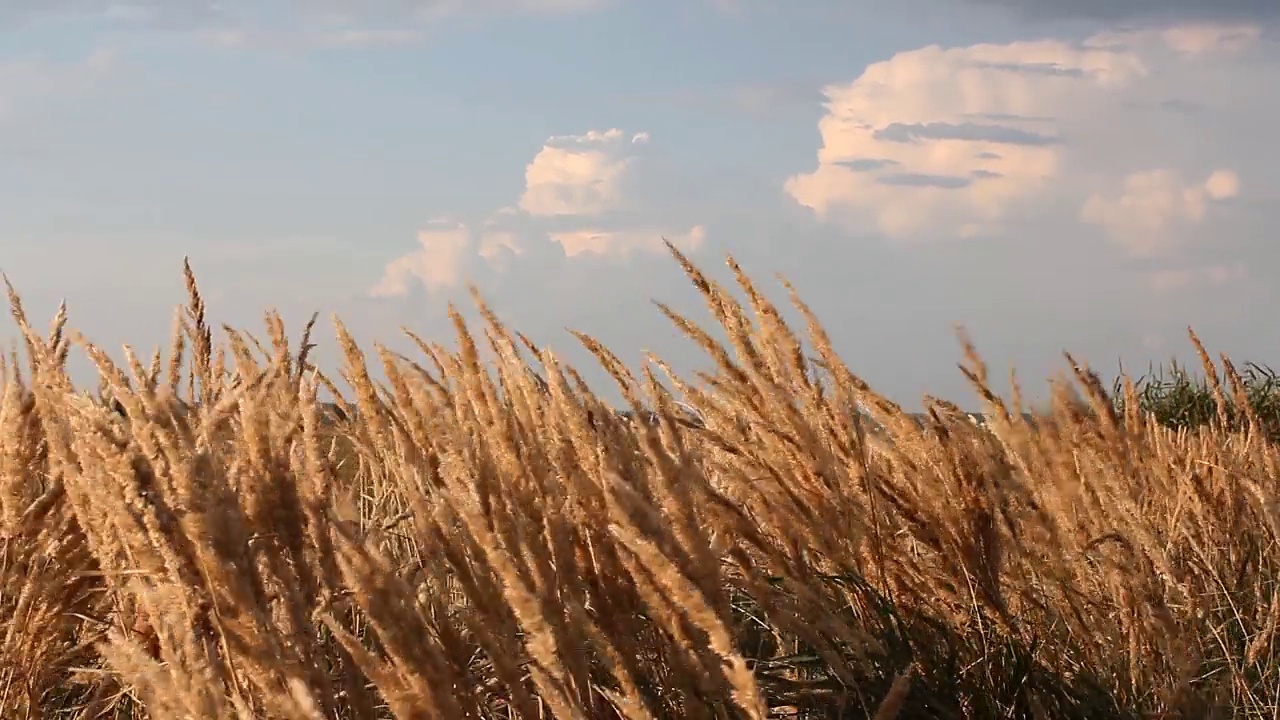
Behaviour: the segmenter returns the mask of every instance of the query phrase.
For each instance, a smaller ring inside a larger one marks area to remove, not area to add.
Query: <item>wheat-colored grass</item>
[[[1006,401],[990,393],[986,367],[966,341],[964,370],[996,419],[985,431],[939,400],[919,424],[844,367],[821,325],[788,285],[807,328],[799,334],[732,261],[743,305],[672,248],[729,343],[662,305],[661,310],[705,351],[718,370],[697,378],[677,377],[656,357],[636,374],[591,337],[580,336],[634,408],[653,407],[664,420],[653,429],[617,420],[571,368],[508,329],[481,304],[484,328],[469,328],[455,311],[458,352],[416,338],[417,359],[373,348],[388,381],[375,384],[364,352],[335,320],[343,377],[328,379],[308,363],[314,319],[295,348],[276,314],[266,315],[268,344],[235,329],[217,346],[192,272],[169,352],[118,367],[59,313],[48,333],[33,326],[11,286],[9,303],[26,348],[3,362],[0,429],[0,717],[233,718],[827,718],[1067,718],[1275,716],[1280,701],[1277,452],[1257,431],[1166,431],[1130,402],[1118,413],[1095,376],[1081,368],[1057,384],[1052,407],[1030,425],[1016,396]],[[74,345],[93,359],[102,380],[96,396],[73,388],[64,366]],[[704,430],[682,425],[666,387],[673,387],[706,418]],[[1227,386],[1214,386],[1224,414],[1242,402],[1238,376],[1227,362]],[[337,393],[348,386],[337,417],[320,408],[319,392]]]

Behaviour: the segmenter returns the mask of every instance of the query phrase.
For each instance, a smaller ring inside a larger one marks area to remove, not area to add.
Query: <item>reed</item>
[[[314,320],[293,343],[276,313],[265,314],[265,342],[235,329],[217,346],[193,272],[168,352],[143,361],[130,350],[122,366],[69,325],[64,307],[46,332],[35,328],[11,286],[9,305],[26,347],[3,362],[0,398],[0,717],[99,718],[642,718],[1013,717],[1046,718],[1213,717],[1271,714],[1278,705],[1277,460],[1255,384],[1223,358],[1222,381],[1205,354],[1206,392],[1192,403],[1129,381],[1109,389],[1083,366],[1054,385],[1053,402],[1029,422],[1019,396],[997,397],[978,352],[965,342],[963,370],[985,401],[985,430],[944,401],[928,400],[924,418],[913,418],[846,368],[819,322],[789,285],[787,289],[806,326],[799,332],[730,259],[742,303],[671,247],[728,342],[662,305],[659,310],[704,350],[716,371],[682,378],[655,357],[632,369],[589,336],[578,337],[613,378],[634,413],[655,412],[656,424],[629,422],[610,411],[571,367],[509,329],[475,296],[484,321],[472,328],[451,308],[458,351],[415,337],[416,356],[359,347],[339,320],[333,322],[344,365],[332,379],[309,363]],[[72,386],[65,362],[74,345],[96,363],[102,392],[91,396]],[[1198,420],[1170,428],[1152,398],[1196,408]],[[321,408],[322,390],[338,396],[339,414]],[[669,387],[698,413],[690,424]]]

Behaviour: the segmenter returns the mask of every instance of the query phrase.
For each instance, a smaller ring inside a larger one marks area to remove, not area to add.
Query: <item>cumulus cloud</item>
[[[475,251],[478,258],[491,268],[500,272],[508,270],[513,262],[528,252],[527,243],[517,228],[522,214],[518,208],[508,206],[500,209],[484,221],[475,240]]]
[[[391,297],[407,295],[415,282],[433,291],[455,286],[462,281],[464,269],[472,242],[471,232],[464,223],[440,218],[418,232],[418,247],[413,251],[390,262],[386,267],[381,279],[369,293],[374,297]]]
[[[562,259],[629,258],[639,254],[664,252],[664,239],[687,251],[696,251],[706,240],[706,228],[699,223],[681,230],[634,221],[634,214],[617,213],[633,205],[626,192],[626,178],[631,171],[637,148],[651,141],[647,131],[629,133],[617,128],[550,137],[526,168],[525,187],[516,205],[501,208],[475,227],[453,220],[439,220],[419,234],[417,249],[388,263],[378,284],[370,292],[375,297],[405,296],[416,285],[434,292],[459,286],[472,268],[504,273],[536,251],[552,250]]]
[[[630,147],[648,142],[648,133],[636,133],[628,139],[619,128],[602,131],[593,130],[581,135],[552,136],[525,169],[526,188],[519,201],[519,208],[534,216],[593,216],[623,208],[623,182],[634,158],[626,153]]]
[[[1182,229],[1203,222],[1212,202],[1229,199],[1239,194],[1240,182],[1236,173],[1225,169],[1216,170],[1202,183],[1186,184],[1175,170],[1160,169],[1134,173],[1125,178],[1118,194],[1114,196],[1096,193],[1089,197],[1080,211],[1080,220],[1102,227],[1110,237],[1133,255],[1147,257],[1159,254],[1178,242]]]
[[[1194,187],[1180,185],[1180,173],[1195,175],[1213,170],[1202,162],[1149,173],[1157,164],[1148,123],[1151,106],[1174,112],[1170,103],[1196,107],[1187,94],[1201,91],[1209,101],[1221,101],[1222,88],[1240,84],[1233,72],[1249,63],[1260,32],[1254,26],[1189,24],[1164,28],[1099,33],[1079,43],[1052,39],[952,48],[933,46],[904,52],[870,66],[851,83],[826,87],[826,114],[818,124],[822,141],[814,170],[787,179],[785,193],[819,217],[858,232],[878,232],[896,240],[915,241],[997,234],[1007,231],[1010,220],[1058,203],[1075,203],[1080,218],[1126,236],[1126,242],[1152,244],[1153,234],[1204,220],[1206,202],[1239,193],[1239,178],[1225,171]],[[1195,125],[1169,126],[1182,135],[1165,138],[1161,153],[1201,145]],[[1125,177],[1117,199],[1095,194],[1098,183]]]

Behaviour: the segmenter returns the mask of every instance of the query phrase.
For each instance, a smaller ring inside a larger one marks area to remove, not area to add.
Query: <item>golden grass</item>
[[[1063,718],[1263,716],[1277,712],[1277,452],[1255,432],[1170,432],[1133,409],[1117,415],[1096,378],[1084,370],[1056,385],[1053,407],[1030,427],[1015,396],[1008,404],[989,392],[986,368],[967,343],[965,371],[997,417],[989,431],[975,428],[948,404],[931,400],[928,421],[915,423],[844,367],[819,323],[792,291],[792,302],[807,320],[807,345],[731,260],[745,306],[671,249],[730,339],[727,347],[665,306],[661,310],[715,362],[717,372],[695,379],[677,378],[656,358],[636,376],[594,339],[581,337],[635,407],[657,408],[661,427],[633,427],[614,418],[571,368],[509,331],[481,303],[486,325],[477,334],[452,310],[460,351],[421,342],[418,362],[376,346],[388,382],[374,384],[362,351],[336,322],[353,415],[337,423],[321,417],[316,394],[339,389],[306,361],[312,325],[294,349],[278,316],[267,314],[268,347],[240,331],[215,348],[195,279],[187,268],[190,303],[177,319],[170,354],[119,366],[68,326],[64,309],[46,334],[32,327],[13,288],[9,301],[27,348],[4,364],[0,409],[0,717],[241,718],[720,718],[817,717]],[[101,395],[78,393],[63,367],[72,344],[87,352],[101,373]],[[705,431],[680,425],[661,377],[705,416]],[[532,382],[521,348],[533,351],[547,387]],[[1228,386],[1217,389],[1224,409],[1235,402],[1230,365]],[[850,410],[859,405],[883,427],[875,429]],[[499,359],[486,368],[481,345]]]

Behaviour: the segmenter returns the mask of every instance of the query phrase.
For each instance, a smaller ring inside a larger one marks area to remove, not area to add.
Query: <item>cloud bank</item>
[[[1101,32],[1077,42],[1049,39],[949,48],[933,46],[899,53],[872,65],[850,83],[828,86],[816,167],[786,180],[784,193],[819,219],[855,234],[877,235],[906,244],[1006,235],[1064,216],[1076,233],[1099,232],[1122,253],[1138,258],[1173,258],[1198,239],[1210,238],[1234,199],[1249,197],[1249,176],[1239,166],[1260,163],[1258,149],[1270,147],[1270,134],[1254,121],[1274,105],[1256,83],[1280,71],[1280,60],[1257,25],[1192,23],[1148,29]],[[1256,137],[1232,137],[1223,127],[1245,127]]]
[[[703,224],[685,228],[663,227],[635,221],[636,213],[643,210],[643,200],[629,191],[639,152],[650,140],[648,133],[610,129],[550,137],[525,168],[525,186],[515,205],[498,209],[476,227],[452,218],[438,219],[419,232],[416,249],[388,263],[381,278],[370,291],[371,296],[385,298],[405,296],[417,285],[433,292],[459,286],[472,271],[507,273],[531,253],[553,249],[566,261],[594,258],[625,259],[640,254],[662,252],[664,239],[686,250],[697,250],[707,238]]]

